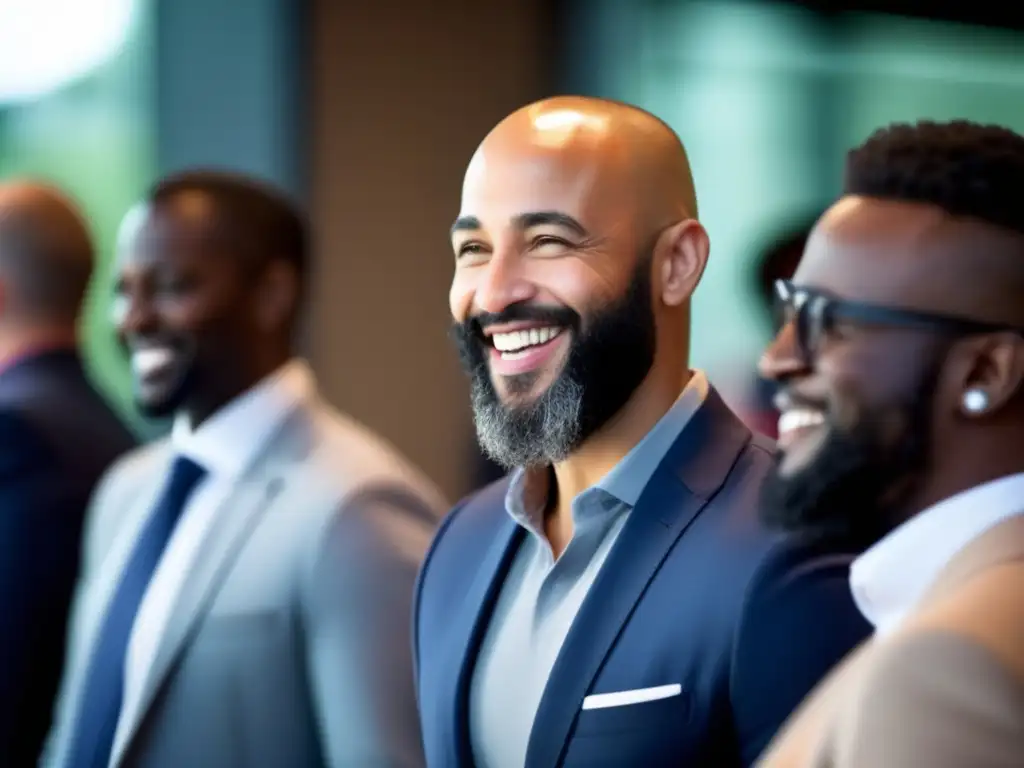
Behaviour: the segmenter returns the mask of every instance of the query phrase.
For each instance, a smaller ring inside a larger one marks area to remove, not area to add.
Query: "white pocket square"
[[[598,709],[623,706],[665,699],[680,695],[682,691],[681,684],[676,683],[659,686],[608,693],[588,695],[583,699],[582,710]]]

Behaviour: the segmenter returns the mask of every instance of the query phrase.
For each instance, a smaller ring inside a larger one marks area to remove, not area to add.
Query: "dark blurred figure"
[[[776,320],[774,316],[775,280],[792,278],[802,255],[810,232],[818,217],[814,215],[800,222],[797,226],[789,227],[780,235],[772,239],[767,248],[760,253],[755,263],[754,277],[756,294],[760,300],[765,322],[775,329]],[[776,387],[774,383],[756,374],[747,401],[744,405],[742,416],[748,427],[775,439],[778,433],[778,412],[773,403]]]
[[[132,435],[89,382],[77,350],[77,322],[95,259],[87,227],[71,202],[53,188],[27,183],[0,184],[0,766],[33,766],[48,728],[63,661],[67,612],[78,568],[82,523],[89,496],[104,470],[119,455],[135,445]]]

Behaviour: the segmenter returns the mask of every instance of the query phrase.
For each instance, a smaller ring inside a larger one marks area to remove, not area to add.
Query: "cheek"
[[[546,260],[538,259],[525,270],[525,276],[537,289],[537,302],[569,307],[584,316],[621,298],[627,288],[625,279],[609,270],[599,269],[597,264],[589,262],[587,255]]]
[[[162,327],[176,334],[201,334],[208,328],[216,325],[217,316],[208,308],[191,301],[167,301],[159,304],[154,311]]]
[[[537,257],[523,260],[519,268],[517,279],[529,286],[530,304],[569,307],[582,314],[596,307],[601,307],[621,297],[627,287],[628,277],[622,271],[605,268],[588,254],[574,255],[551,258]],[[456,268],[449,292],[449,308],[454,321],[459,322],[474,313],[474,298],[479,288],[488,278],[486,266]]]
[[[161,301],[154,309],[162,328],[167,332],[188,339],[192,342],[202,346],[227,342],[241,342],[244,331],[258,328],[256,315],[250,303],[227,296],[198,295]]]
[[[129,301],[126,297],[115,295],[111,301],[108,319],[118,335],[123,335],[123,327],[127,319],[129,310]]]
[[[860,355],[844,351],[841,355],[838,351],[831,354],[821,354],[818,359],[815,372],[818,386],[812,387],[826,404],[827,418],[836,427],[845,431],[855,427],[859,422],[866,407],[878,398],[878,380],[867,373],[870,369]]]
[[[886,349],[884,344],[876,344],[869,347],[865,344],[863,349],[850,349],[848,354],[822,360],[818,370],[827,383],[830,415],[840,428],[854,428],[866,418],[882,418],[890,414],[903,412],[918,397],[922,395],[922,377],[925,373],[919,357],[906,348]]]
[[[461,322],[468,316],[475,287],[473,277],[464,270],[456,270],[449,292],[449,307],[454,321]]]

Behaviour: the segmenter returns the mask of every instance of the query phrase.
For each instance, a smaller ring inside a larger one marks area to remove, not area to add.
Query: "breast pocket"
[[[634,766],[650,767],[678,765],[681,755],[685,755],[686,727],[690,714],[690,698],[685,690],[677,694],[656,700],[581,710],[564,762],[565,767]]]

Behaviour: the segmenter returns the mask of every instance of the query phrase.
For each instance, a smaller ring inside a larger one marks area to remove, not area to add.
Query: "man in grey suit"
[[[317,396],[312,375],[290,346],[306,269],[307,236],[301,217],[277,192],[246,178],[218,172],[191,172],[163,181],[125,218],[119,252],[115,314],[119,335],[130,356],[140,408],[153,415],[175,415],[172,436],[129,455],[108,473],[93,501],[62,689],[44,765],[84,767],[200,768],[399,767],[423,765],[422,749],[414,699],[409,630],[410,603],[416,571],[444,504],[435,489],[387,444],[328,406]]]

